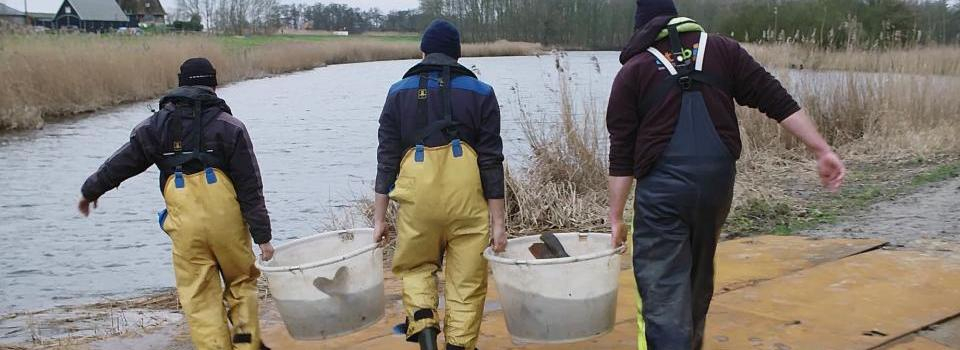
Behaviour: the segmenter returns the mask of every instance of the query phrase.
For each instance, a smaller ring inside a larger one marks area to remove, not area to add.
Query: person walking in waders
[[[386,213],[390,198],[399,204],[396,223],[397,245],[393,260],[393,273],[402,280],[402,298],[406,313],[406,322],[397,328],[405,333],[408,341],[420,344],[421,349],[437,349],[437,337],[440,330],[437,310],[439,306],[437,275],[445,259],[444,278],[445,313],[443,331],[448,350],[476,348],[487,289],[487,264],[481,253],[490,243],[492,230],[494,251],[504,251],[506,244],[504,213],[504,176],[499,104],[491,87],[479,81],[473,73],[458,63],[461,51],[459,32],[451,23],[436,19],[423,33],[421,47],[425,59],[408,71],[401,80],[390,88],[379,122],[378,168],[375,189],[375,233],[379,241],[385,243],[387,234]]]
[[[191,58],[180,67],[179,86],[161,99],[160,110],[134,128],[129,141],[111,156],[82,186],[82,196],[77,207],[85,217],[104,193],[119,186],[125,180],[143,172],[155,163],[160,171],[160,187],[167,207],[159,215],[159,224],[171,239],[177,292],[191,331],[192,341],[197,350],[267,350],[259,338],[257,271],[251,239],[260,246],[263,260],[271,260],[274,250],[271,244],[271,226],[262,191],[262,181],[250,137],[243,123],[234,117],[226,103],[214,93],[217,85],[216,70],[205,58]]]
[[[641,305],[639,349],[698,349],[702,347],[705,322],[714,287],[714,257],[720,232],[731,206],[736,169],[735,162],[742,150],[734,103],[756,108],[777,122],[788,132],[800,138],[816,156],[820,178],[827,189],[837,191],[845,175],[844,165],[817,131],[812,121],[775,78],[765,70],[734,40],[716,35],[709,35],[693,20],[679,17],[672,0],[637,0],[636,32],[619,58],[623,65],[613,84],[607,115],[610,142],[609,213],[615,247],[624,244],[628,230],[623,218],[623,212],[631,187],[636,179],[633,230],[633,264]]]

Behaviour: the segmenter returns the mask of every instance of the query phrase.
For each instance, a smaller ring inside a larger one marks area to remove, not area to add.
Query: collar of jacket
[[[217,96],[214,89],[204,86],[182,86],[174,89],[170,91],[161,99],[159,104],[161,109],[180,101],[188,100],[189,101],[201,101],[203,108],[218,107],[228,114],[232,114],[230,109],[226,102]]]
[[[402,78],[405,78],[423,73],[442,71],[444,67],[451,67],[451,75],[465,75],[473,78],[477,78],[475,74],[470,70],[458,63],[458,61],[442,53],[432,53],[434,54],[429,54],[419,63],[406,72]]]
[[[657,41],[657,38],[661,31],[675,16],[669,15],[655,17],[635,32],[626,46],[621,53],[620,58],[621,64],[625,64],[632,58],[644,52]]]

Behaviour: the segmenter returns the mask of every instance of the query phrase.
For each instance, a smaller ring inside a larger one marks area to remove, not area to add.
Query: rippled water
[[[76,213],[75,205],[82,182],[99,164],[127,139],[131,128],[150,115],[156,100],[123,106],[83,118],[50,124],[43,130],[0,135],[0,238],[3,242],[0,259],[0,315],[11,312],[131,296],[173,285],[169,239],[157,227],[156,212],[164,205],[157,186],[158,171],[153,168],[104,196],[94,214],[85,220]],[[377,119],[388,88],[416,61],[391,61],[331,66],[310,71],[228,85],[218,91],[251,132],[264,176],[265,192],[277,242],[310,234],[323,226],[333,207],[343,206],[358,193],[369,193],[374,175]],[[495,87],[503,109],[503,129],[508,160],[514,164],[523,160],[526,150],[518,122],[521,108],[533,115],[549,115],[557,110],[555,61],[551,55],[536,57],[464,58],[463,64],[478,71],[481,79]],[[571,52],[567,61],[580,103],[592,96],[604,102],[619,65],[615,52]]]

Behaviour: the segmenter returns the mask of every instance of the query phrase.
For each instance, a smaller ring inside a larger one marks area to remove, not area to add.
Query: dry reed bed
[[[960,46],[939,46],[877,50],[848,49],[839,51],[827,50],[810,45],[796,44],[785,44],[765,45],[745,44],[746,48],[761,62],[772,67],[851,71],[938,75],[960,75]]]
[[[823,133],[847,160],[890,163],[910,157],[929,157],[960,152],[960,123],[956,122],[960,109],[960,100],[949,96],[950,92],[960,91],[960,77],[877,73],[779,71],[784,84],[810,113]],[[559,115],[522,115],[522,127],[531,149],[529,163],[507,167],[507,231],[514,235],[564,231],[607,231],[607,204],[606,189],[607,167],[607,134],[604,125],[605,101],[589,100],[576,105],[561,59],[557,83],[561,106]],[[792,197],[795,189],[782,187],[783,179],[792,179],[807,188],[817,186],[814,161],[795,138],[784,133],[777,124],[755,110],[738,107],[744,150],[739,162],[733,215],[758,201],[770,204],[785,203],[794,211],[788,215],[801,215],[806,209]],[[351,215],[336,215],[331,229],[369,225],[372,214],[372,199],[361,194]]]
[[[779,73],[785,84],[811,114],[829,141],[848,159],[892,160],[919,156],[933,156],[960,151],[960,141],[955,137],[960,131],[960,99],[949,97],[950,92],[960,91],[960,77],[846,72],[784,72]],[[562,72],[558,81],[562,106],[560,116],[545,116],[554,123],[545,129],[542,120],[523,124],[532,151],[530,164],[508,175],[508,225],[512,234],[523,234],[549,231],[606,230],[606,132],[602,125],[605,104],[589,101],[581,111],[572,109],[573,100]],[[790,189],[780,187],[784,178],[796,179],[813,187],[817,181],[814,162],[797,140],[783,133],[777,124],[755,110],[740,108],[739,112],[745,150],[740,161],[733,215],[749,202],[786,203],[796,206]]]
[[[313,68],[327,64],[415,58],[420,55],[417,43],[394,43],[375,40],[341,40],[325,42],[280,42],[247,48],[230,47],[216,37],[202,36],[176,36],[120,37],[89,35],[0,36],[0,124],[0,129],[32,128],[41,126],[46,118],[80,113],[128,102],[156,97],[176,85],[176,74],[180,63],[186,58],[202,56],[210,58],[217,68],[220,80],[224,83]],[[464,45],[464,55],[469,56],[527,55],[541,51],[538,44],[502,42]]]

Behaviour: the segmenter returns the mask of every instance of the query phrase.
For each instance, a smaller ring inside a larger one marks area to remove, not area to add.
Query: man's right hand
[[[270,242],[262,244],[259,245],[261,252],[261,256],[263,261],[269,261],[273,258],[274,252],[274,248]]]
[[[81,197],[77,205],[78,210],[84,217],[88,217],[91,211],[90,207],[92,206],[95,210],[97,207],[97,200],[91,201],[82,196]]]
[[[375,242],[380,243],[381,246],[385,246],[388,242],[388,235],[386,222],[378,220],[374,226],[374,238]]]
[[[817,165],[819,175],[822,185],[830,191],[837,191],[841,186],[846,173],[845,167],[842,161],[837,154],[832,151],[829,151],[822,154],[817,155]]]
[[[611,226],[612,232],[611,243],[614,249],[623,246],[627,239],[628,229],[626,225],[622,219],[611,219]]]

